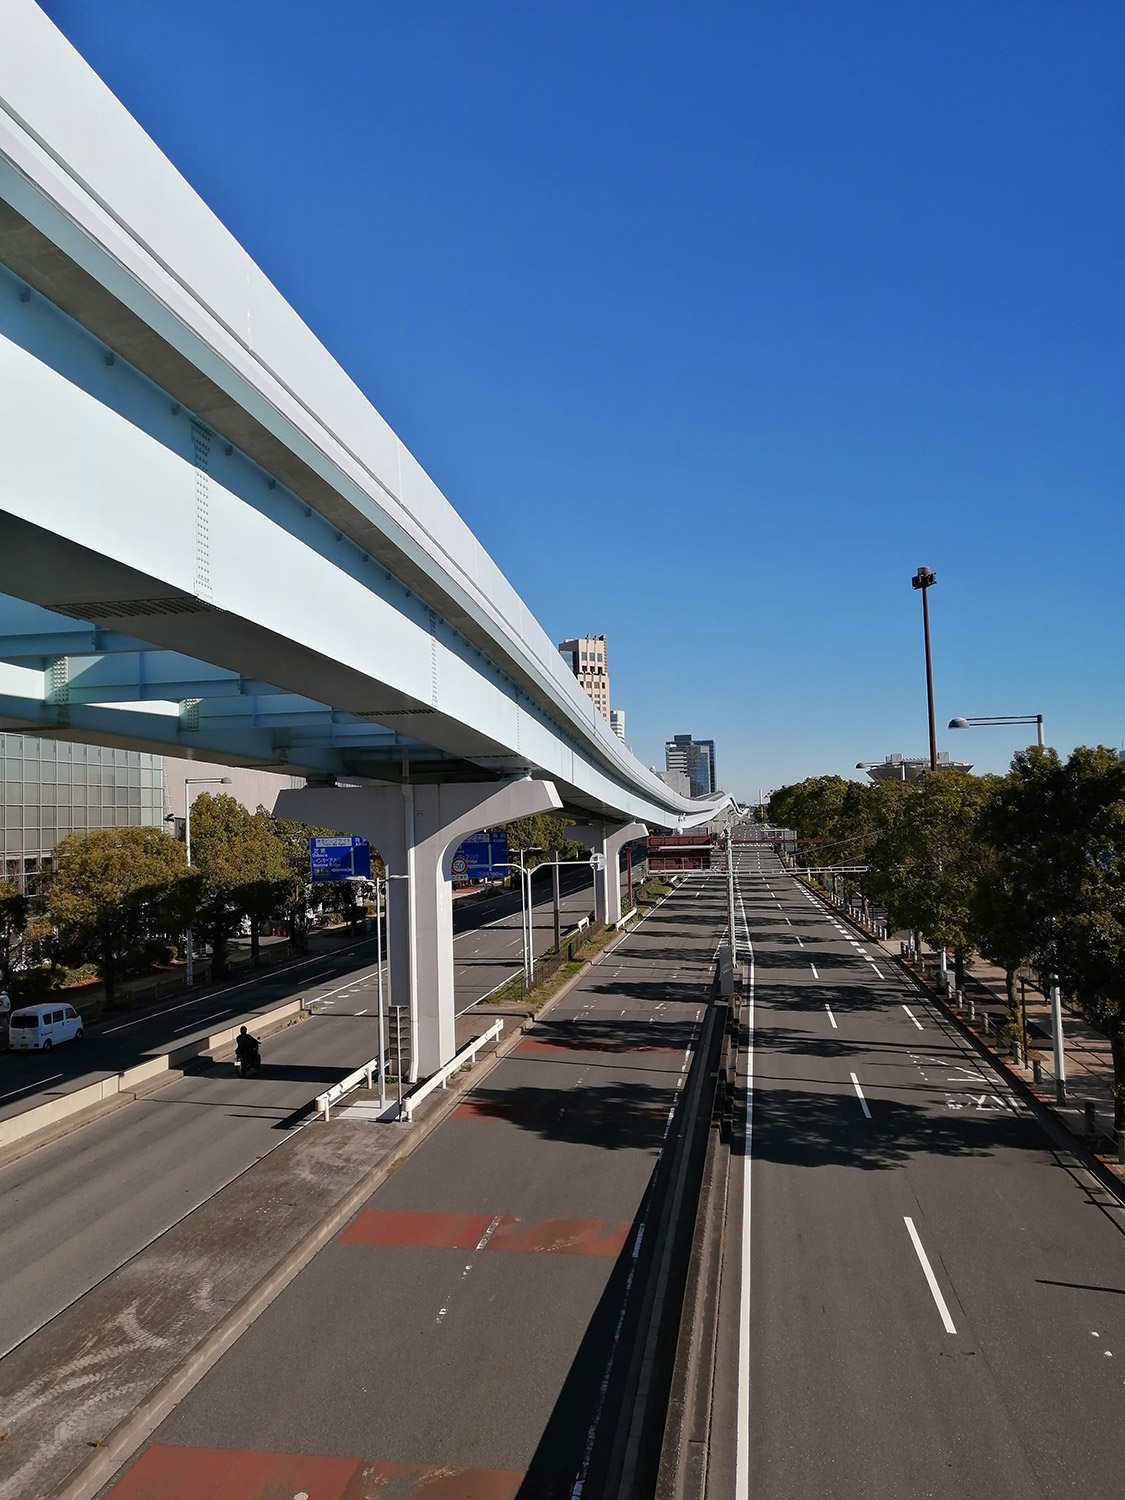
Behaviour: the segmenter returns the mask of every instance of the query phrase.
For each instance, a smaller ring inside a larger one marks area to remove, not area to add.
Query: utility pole
[[[726,860],[728,895],[728,915],[732,964],[733,965],[737,957],[737,944],[735,922],[735,893],[731,831],[729,826],[726,831]]]
[[[561,951],[561,925],[560,876],[558,851],[554,851],[553,870],[554,946],[556,954]]]
[[[925,566],[919,566],[916,574],[912,578],[912,587],[922,593],[927,691],[929,735],[930,771],[937,771],[937,751],[930,635],[927,590],[936,583],[936,575]]]

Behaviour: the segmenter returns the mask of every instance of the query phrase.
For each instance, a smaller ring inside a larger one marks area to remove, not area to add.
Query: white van
[[[83,1034],[82,1019],[72,1006],[55,1002],[25,1007],[12,1012],[9,1019],[9,1049],[14,1050],[47,1050],[58,1043],[81,1038]]]

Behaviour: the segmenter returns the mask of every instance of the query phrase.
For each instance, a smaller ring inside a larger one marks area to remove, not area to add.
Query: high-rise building
[[[696,740],[688,734],[674,736],[665,746],[666,771],[682,772],[688,776],[692,797],[706,796],[718,790],[715,766],[714,740]]]
[[[625,738],[625,711],[621,709],[615,709],[611,708],[609,716],[610,726],[619,739],[624,742]]]
[[[54,846],[69,834],[125,826],[161,827],[164,813],[163,761],[160,756],[142,752],[72,743],[16,733],[0,733],[0,843],[3,853],[5,878],[24,888],[48,867]]]
[[[559,644],[558,648],[592,701],[606,719],[610,719],[610,695],[606,638],[604,632],[601,636],[570,639]]]
[[[182,830],[187,791],[186,777],[230,778],[228,785],[198,785],[191,790],[228,793],[252,811],[261,803],[271,809],[278,790],[303,784],[298,777],[179,759],[126,749],[94,746],[4,731],[0,736],[0,853],[3,859],[2,876],[25,890],[34,886],[37,877],[50,869],[55,846],[70,834],[130,826],[163,827],[169,832]]]

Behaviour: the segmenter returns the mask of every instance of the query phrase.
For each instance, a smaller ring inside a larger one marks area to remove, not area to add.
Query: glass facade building
[[[138,752],[63,742],[15,733],[0,733],[0,836],[6,877],[23,886],[42,869],[56,844],[69,834],[119,826],[161,826],[164,814],[163,760],[160,756]]]

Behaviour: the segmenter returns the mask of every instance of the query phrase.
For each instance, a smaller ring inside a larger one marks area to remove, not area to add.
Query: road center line
[[[903,1003],[903,1008],[907,1015],[919,1030],[924,1029],[922,1023],[918,1021],[908,1006]]]
[[[856,1093],[860,1102],[865,1117],[869,1120],[872,1118],[871,1113],[860,1084],[855,1073],[851,1072],[850,1076]]]
[[[832,1011],[829,1005],[825,1002],[825,1008],[826,1010],[833,1029],[838,1029],[838,1026]]]
[[[810,968],[811,968],[814,979],[819,980],[819,974],[817,969],[815,965],[810,963]]]
[[[911,1217],[903,1216],[906,1226],[946,1332],[955,1335],[957,1331],[931,1265]]]

